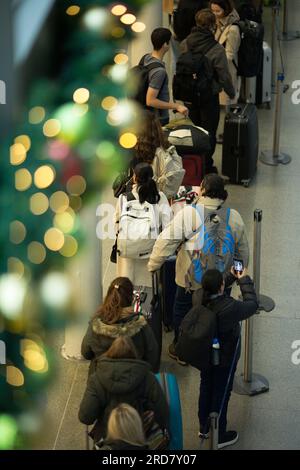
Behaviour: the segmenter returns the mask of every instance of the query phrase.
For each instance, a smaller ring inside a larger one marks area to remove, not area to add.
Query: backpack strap
[[[126,193],[125,196],[128,202],[135,200],[136,200],[136,198],[133,193],[134,192],[128,192],[130,193]]]

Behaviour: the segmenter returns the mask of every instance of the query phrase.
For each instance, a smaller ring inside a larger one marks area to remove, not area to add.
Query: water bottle
[[[213,340],[212,347],[212,365],[214,366],[218,366],[220,363],[220,344],[218,338],[214,338]]]

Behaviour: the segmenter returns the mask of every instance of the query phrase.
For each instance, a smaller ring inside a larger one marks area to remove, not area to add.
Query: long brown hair
[[[133,301],[133,292],[134,288],[132,282],[128,278],[124,277],[119,277],[112,281],[112,282],[108,289],[107,293],[102,306],[97,310],[95,317],[100,317],[105,323],[109,324],[113,324],[117,322],[120,318],[122,314],[123,308],[131,306]]]
[[[137,143],[134,149],[135,153],[135,157],[138,161],[142,161],[150,164],[153,162],[157,148],[162,147],[165,151],[169,146],[168,142],[164,135],[160,122],[154,113],[146,110],[142,116],[142,122],[141,127],[138,132],[137,139]]]
[[[101,356],[104,357],[114,359],[138,359],[138,354],[136,348],[131,338],[125,335],[120,336],[114,340],[107,352]]]

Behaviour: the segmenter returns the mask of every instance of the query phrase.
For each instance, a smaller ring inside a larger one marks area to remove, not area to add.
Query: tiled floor
[[[292,342],[300,338],[299,280],[300,276],[300,200],[299,196],[300,162],[299,156],[300,140],[299,127],[300,107],[291,103],[292,89],[284,95],[281,138],[282,148],[292,155],[293,161],[289,166],[269,167],[259,163],[257,177],[248,189],[237,186],[228,186],[230,206],[239,210],[247,226],[251,245],[253,238],[253,211],[257,208],[263,209],[262,241],[261,292],[274,298],[277,308],[271,313],[262,313],[254,319],[253,365],[254,371],[263,375],[270,381],[270,392],[252,397],[233,394],[230,402],[229,421],[231,427],[239,431],[241,440],[231,449],[300,449],[300,367],[292,364]],[[34,443],[34,447],[40,449],[85,449],[85,428],[78,422],[77,413],[86,382],[87,365],[66,361],[61,358],[58,351],[64,339],[58,337],[52,347],[57,351],[58,376],[48,394],[46,432]],[[171,361],[164,352],[161,369],[176,373],[181,391],[185,449],[199,449],[197,414],[199,379],[198,372],[190,367],[184,368]],[[300,40],[282,44],[288,83],[300,78]],[[259,110],[260,144],[262,149],[271,148],[274,110]],[[102,259],[104,291],[114,275],[114,267],[108,264],[111,242],[104,242]],[[300,1],[290,1],[293,14],[290,20],[289,28],[299,29],[297,22],[300,17]],[[164,336],[164,351],[171,340],[171,333]],[[220,169],[220,145],[215,159]],[[266,9],[266,24],[271,12]],[[242,359],[239,365],[240,373],[243,366]]]

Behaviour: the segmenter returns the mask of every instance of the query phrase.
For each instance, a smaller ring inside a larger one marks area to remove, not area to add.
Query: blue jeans
[[[227,367],[216,366],[201,371],[200,376],[201,380],[200,385],[200,390],[198,414],[200,425],[200,431],[206,434],[209,430],[209,424],[208,420],[210,413],[215,412],[220,413],[220,408],[222,404],[224,394],[231,368],[231,366]],[[219,417],[219,434],[221,435],[226,432],[227,424],[227,412],[237,365],[240,355],[241,347],[239,346],[233,367],[232,372],[221,413]]]
[[[183,319],[192,307],[192,293],[186,292],[185,288],[178,286],[177,287],[174,304],[173,315],[174,335],[174,342],[176,342],[178,337],[179,328]]]

